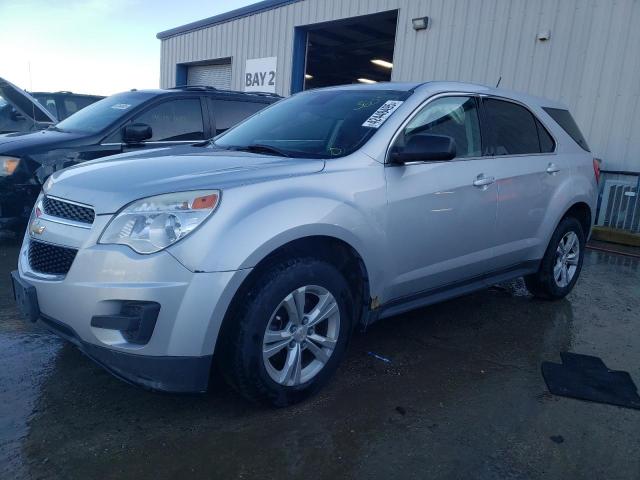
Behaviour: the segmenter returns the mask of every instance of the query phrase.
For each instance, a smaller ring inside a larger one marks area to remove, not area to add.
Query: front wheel
[[[222,362],[223,372],[229,383],[248,399],[278,406],[286,406],[303,400],[323,386],[334,373],[346,347],[351,328],[353,309],[349,287],[341,273],[330,263],[310,258],[281,260],[257,273],[246,290],[238,300],[227,321],[232,322],[226,335]]]
[[[555,300],[565,297],[573,288],[579,276],[583,264],[585,245],[585,235],[579,221],[572,217],[566,217],[561,221],[553,235],[543,258],[538,272],[525,278],[525,282],[530,292],[536,297]]]

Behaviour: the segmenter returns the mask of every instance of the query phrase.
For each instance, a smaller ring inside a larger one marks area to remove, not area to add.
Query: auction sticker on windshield
[[[387,118],[398,108],[399,108],[403,101],[393,100],[388,100],[373,113],[362,125],[363,127],[378,128],[382,125]]]

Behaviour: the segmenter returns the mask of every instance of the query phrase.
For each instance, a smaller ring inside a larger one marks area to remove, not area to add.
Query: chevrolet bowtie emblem
[[[35,221],[31,224],[30,228],[30,232],[33,234],[40,235],[44,232],[46,227],[42,225],[37,221]]]

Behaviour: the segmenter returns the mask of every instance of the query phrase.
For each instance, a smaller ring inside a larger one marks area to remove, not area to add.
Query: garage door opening
[[[304,78],[302,84],[304,89],[309,89],[337,85],[359,83],[372,83],[391,80],[397,20],[397,10],[393,11],[353,18],[306,28],[306,53]]]

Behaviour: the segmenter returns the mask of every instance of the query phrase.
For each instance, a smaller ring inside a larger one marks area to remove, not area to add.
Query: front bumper
[[[211,362],[221,323],[235,291],[249,271],[198,273],[191,272],[166,251],[150,255],[139,255],[123,245],[94,245],[79,249],[69,272],[63,277],[47,277],[31,270],[28,260],[28,246],[31,238],[27,235],[21,249],[18,272],[20,279],[35,288],[41,322],[56,333],[74,343],[83,352],[118,377],[150,389],[177,392],[201,392],[207,389]],[[98,315],[117,315],[124,303],[130,301],[157,302],[161,307],[149,342],[143,345],[128,342],[120,331],[92,326],[91,319]]]
[[[148,356],[126,353],[84,342],[71,328],[61,322],[45,316],[41,316],[40,321],[51,331],[68,340],[80,349],[83,353],[115,376],[126,382],[152,390],[157,391],[180,393],[198,393],[207,391],[210,374],[212,356],[192,357],[158,356]]]
[[[0,178],[0,230],[10,230],[18,233],[24,231],[32,208],[40,190],[40,185],[18,184],[11,180],[11,177]]]

